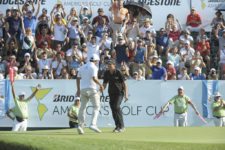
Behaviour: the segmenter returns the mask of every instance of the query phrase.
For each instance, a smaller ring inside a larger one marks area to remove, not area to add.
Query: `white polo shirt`
[[[180,53],[182,57],[183,56],[185,55],[186,60],[191,60],[194,55],[195,51],[194,49],[190,47],[189,49],[183,48],[180,49]]]
[[[64,41],[66,37],[67,33],[66,32],[66,27],[63,25],[59,25],[55,24],[54,27],[54,40],[60,41]]]
[[[87,60],[91,60],[90,59],[93,55],[94,54],[98,55],[99,56],[100,56],[99,45],[96,43],[94,46],[93,44],[89,42],[88,44],[87,42],[87,50],[88,48],[87,55]]]
[[[48,66],[48,67],[50,71],[51,67],[52,59],[48,58],[50,59],[44,59],[46,60],[42,59],[41,58],[38,62],[39,68],[39,73],[42,73],[42,69],[46,66]]]
[[[98,69],[96,65],[92,62],[88,62],[87,64],[83,65],[80,69],[78,73],[78,77],[80,77],[81,78],[80,83],[80,87],[81,91],[82,89],[91,88],[97,90],[98,88],[96,83],[94,82],[93,77],[97,77],[98,73]]]
[[[67,64],[65,60],[61,60],[61,62],[60,62],[56,60],[52,62],[52,67],[53,69],[57,69],[56,72],[57,75],[60,75],[61,73],[62,68],[67,66]]]

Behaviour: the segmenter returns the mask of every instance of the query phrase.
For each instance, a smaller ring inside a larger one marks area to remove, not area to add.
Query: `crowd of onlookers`
[[[104,15],[104,8],[97,9],[98,16],[92,16],[92,3],[87,6],[83,6],[78,10],[72,7],[69,14],[66,13],[62,4],[58,2],[50,12],[44,8],[40,11],[40,1],[35,5],[32,1],[27,0],[24,5],[7,9],[5,13],[0,12],[0,79],[8,78],[9,68],[13,68],[15,72],[15,79],[75,79],[80,66],[88,62],[90,58],[94,53],[100,56],[99,67],[99,78],[102,78],[104,72],[107,68],[107,61],[114,58],[118,67],[127,79],[143,80],[150,79],[179,80],[202,80],[207,79],[212,80],[225,79],[225,23],[222,12],[217,11],[211,23],[212,28],[212,32],[206,32],[202,25],[201,17],[193,7],[189,15],[188,13],[186,27],[183,29],[176,18],[176,14],[168,14],[165,18],[165,23],[159,31],[155,30],[153,22],[149,13],[143,9],[137,8],[129,8],[129,18],[127,22],[122,23],[119,31],[114,31],[111,16]]]

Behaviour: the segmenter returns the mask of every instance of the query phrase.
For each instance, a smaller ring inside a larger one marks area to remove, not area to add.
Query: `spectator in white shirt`
[[[62,57],[60,52],[59,51],[56,55],[56,57],[54,61],[52,62],[52,66],[53,74],[54,78],[58,78],[61,74],[62,69],[67,66],[67,63],[66,62]]]
[[[88,48],[87,55],[87,60],[91,60],[89,59],[91,58],[93,54],[95,54],[100,57],[100,53],[99,49],[100,47],[98,43],[96,41],[96,36],[92,36],[91,39],[91,41],[87,43],[87,50]]]
[[[79,125],[77,129],[79,134],[84,134],[84,129],[83,131],[85,120],[85,114],[86,107],[88,102],[91,101],[93,108],[92,119],[91,124],[89,128],[94,131],[98,133],[102,132],[101,131],[97,126],[97,120],[100,108],[100,96],[98,90],[100,90],[100,92],[102,92],[104,88],[101,84],[98,79],[98,67],[96,66],[99,60],[100,60],[98,55],[94,54],[89,58],[90,62],[89,62],[81,67],[78,73],[77,80],[77,96],[81,97],[81,104],[80,109],[78,114]]]
[[[150,31],[154,37],[156,36],[156,32],[154,27],[152,25],[152,20],[148,18],[147,17],[144,21],[144,25],[142,27],[141,25],[140,31],[140,35],[143,39],[146,35],[145,36],[146,32],[146,31]]]
[[[190,42],[189,41],[185,41],[184,47],[180,49],[180,51],[181,57],[182,57],[187,61],[193,60],[192,59],[193,55],[194,57],[195,51],[190,45]]]
[[[180,55],[178,53],[178,48],[177,47],[173,47],[172,49],[171,47],[171,51],[172,52],[168,53],[168,60],[172,62],[173,63],[176,70],[177,72],[179,69],[179,67],[181,59]]]
[[[66,26],[63,23],[62,18],[60,14],[57,14],[55,17],[55,23],[53,19],[54,18],[52,15],[51,20],[51,30],[53,34],[54,38],[53,45],[55,45],[59,43],[63,46],[64,44],[64,42],[66,38],[68,30]]]
[[[40,60],[37,56],[37,53],[35,53],[35,58],[37,62],[38,66],[39,73],[42,73],[42,70],[45,69],[43,68],[47,66],[49,71],[51,71],[50,67],[51,68],[52,59],[50,57],[48,60],[47,55],[47,53],[45,52],[43,52]]]
[[[128,25],[125,31],[126,34],[128,39],[131,39],[131,37],[134,41],[139,35],[139,31],[140,33],[139,28],[139,24],[137,23],[137,19],[135,18],[133,18],[132,22]]]
[[[186,29],[187,30],[182,31],[182,33],[179,39],[180,41],[180,45],[186,44],[185,43],[186,41],[190,41],[189,42],[192,46],[194,39],[193,41],[193,37],[190,35],[190,31]]]
[[[71,19],[70,26],[68,28],[68,35],[70,46],[72,46],[73,42],[74,44],[75,39],[80,39],[80,37],[83,37],[83,33],[82,29],[79,25],[78,20],[79,19],[75,17]],[[80,41],[81,40],[77,41],[80,42]]]

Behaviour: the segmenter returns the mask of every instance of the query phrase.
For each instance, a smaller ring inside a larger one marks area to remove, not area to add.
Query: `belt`
[[[178,115],[183,114],[187,112],[180,113],[176,113],[175,111],[175,114],[180,114]]]
[[[15,116],[15,117],[18,122],[22,122],[27,119],[29,118],[20,118],[22,117]]]
[[[219,116],[221,117],[217,116],[212,116],[218,119],[223,118],[225,117],[225,116]]]

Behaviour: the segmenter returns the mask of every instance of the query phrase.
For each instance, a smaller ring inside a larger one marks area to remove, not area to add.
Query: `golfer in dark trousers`
[[[110,99],[110,102],[109,102],[111,109],[116,128],[112,131],[115,132],[123,132],[125,131],[123,118],[122,111],[120,106],[124,96],[126,102],[128,99],[127,87],[125,81],[125,79],[123,75],[120,71],[116,69],[115,62],[114,60],[109,60],[108,63],[108,69],[104,74],[103,84],[104,88],[104,90],[109,82],[109,84],[108,91]]]

